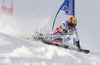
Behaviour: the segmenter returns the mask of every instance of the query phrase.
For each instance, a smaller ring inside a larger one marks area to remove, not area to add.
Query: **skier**
[[[77,25],[77,19],[74,17],[72,17],[68,20],[63,21],[61,25],[55,29],[49,34],[54,35],[60,35],[62,36],[57,38],[56,36],[55,39],[52,40],[57,43],[62,42],[66,44],[68,44],[65,42],[67,42],[71,39],[71,35],[75,36],[74,37],[73,39],[73,43],[80,49],[81,48],[79,42],[79,40],[76,27]]]
[[[39,40],[40,40],[44,43],[46,44],[53,45],[64,48],[76,51],[81,52],[88,54],[90,51],[89,50],[81,49],[79,42],[79,40],[77,30],[76,28],[77,24],[77,19],[74,17],[72,17],[68,20],[63,21],[61,25],[55,29],[48,35],[44,35],[40,33],[38,34],[40,35],[34,36],[34,39]],[[70,41],[73,35],[74,39],[73,37],[73,43],[78,47],[76,48],[69,46],[68,45],[67,41],[68,43],[69,39]],[[49,36],[47,37],[45,39],[45,36]],[[49,37],[51,38],[48,38]]]

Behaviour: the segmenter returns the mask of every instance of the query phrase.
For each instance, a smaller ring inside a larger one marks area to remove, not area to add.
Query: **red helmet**
[[[70,26],[75,27],[77,24],[77,19],[75,17],[71,17],[69,20],[69,25],[72,25]]]

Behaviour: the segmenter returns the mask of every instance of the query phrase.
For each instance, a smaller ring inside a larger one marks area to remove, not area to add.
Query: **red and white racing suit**
[[[55,39],[60,38],[61,38],[63,43],[67,44],[65,43],[67,42],[72,38],[72,34],[73,36],[74,42],[77,42],[79,40],[76,27],[75,27],[71,29],[69,27],[67,24],[67,20],[63,21],[61,25],[55,29],[49,34],[54,35],[55,35],[55,36],[53,40],[56,42],[58,41]],[[64,34],[64,33],[68,33],[69,34]],[[67,32],[64,31],[65,29],[66,31]]]

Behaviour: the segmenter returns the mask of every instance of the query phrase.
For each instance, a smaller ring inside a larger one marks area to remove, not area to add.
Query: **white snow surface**
[[[100,0],[91,0],[91,3],[90,0],[84,0],[76,1],[76,16],[78,20],[78,27],[77,25],[80,41],[81,47],[85,49],[89,49],[91,53],[87,54],[81,53],[62,48],[57,47],[44,44],[42,42],[38,42],[30,40],[22,39],[24,38],[33,36],[36,31],[44,33],[44,32],[46,33],[50,32],[50,31],[55,14],[57,11],[60,5],[62,4],[63,0],[24,0],[14,0],[14,5],[13,10],[14,8],[14,14],[13,16],[5,15],[0,15],[0,65],[100,65],[100,46],[99,42],[100,36],[99,37],[100,31],[99,27],[100,23],[99,21],[100,13]],[[64,12],[60,12],[59,16],[58,16],[56,25],[54,26],[57,27],[65,18],[66,20],[66,15],[65,17]],[[10,2],[11,3],[9,0],[5,0],[8,6]],[[0,12],[1,10],[2,1],[0,1]],[[95,3],[95,5],[92,4]],[[68,16],[67,19],[69,18]],[[22,2],[24,1],[24,3]],[[85,6],[84,4],[85,2]]]
[[[8,35],[9,34],[0,33],[0,65],[67,65],[65,64],[70,65],[74,65],[72,64],[77,65],[100,65],[100,55],[96,53],[91,52],[90,54],[86,54],[73,51],[67,50],[68,49],[59,48],[54,46],[46,45],[40,42],[29,41],[21,39]]]

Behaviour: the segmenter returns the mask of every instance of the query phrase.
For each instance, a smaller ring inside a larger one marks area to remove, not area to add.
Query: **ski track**
[[[11,36],[6,34],[0,33],[0,65],[24,65],[22,64],[27,65],[67,65],[65,64],[70,65],[74,65],[72,64],[77,65],[100,65],[100,55],[98,53],[92,52],[89,54],[85,54],[73,51],[68,50],[66,49],[60,48],[53,46],[47,45],[40,42],[30,41],[25,40],[17,38]]]

